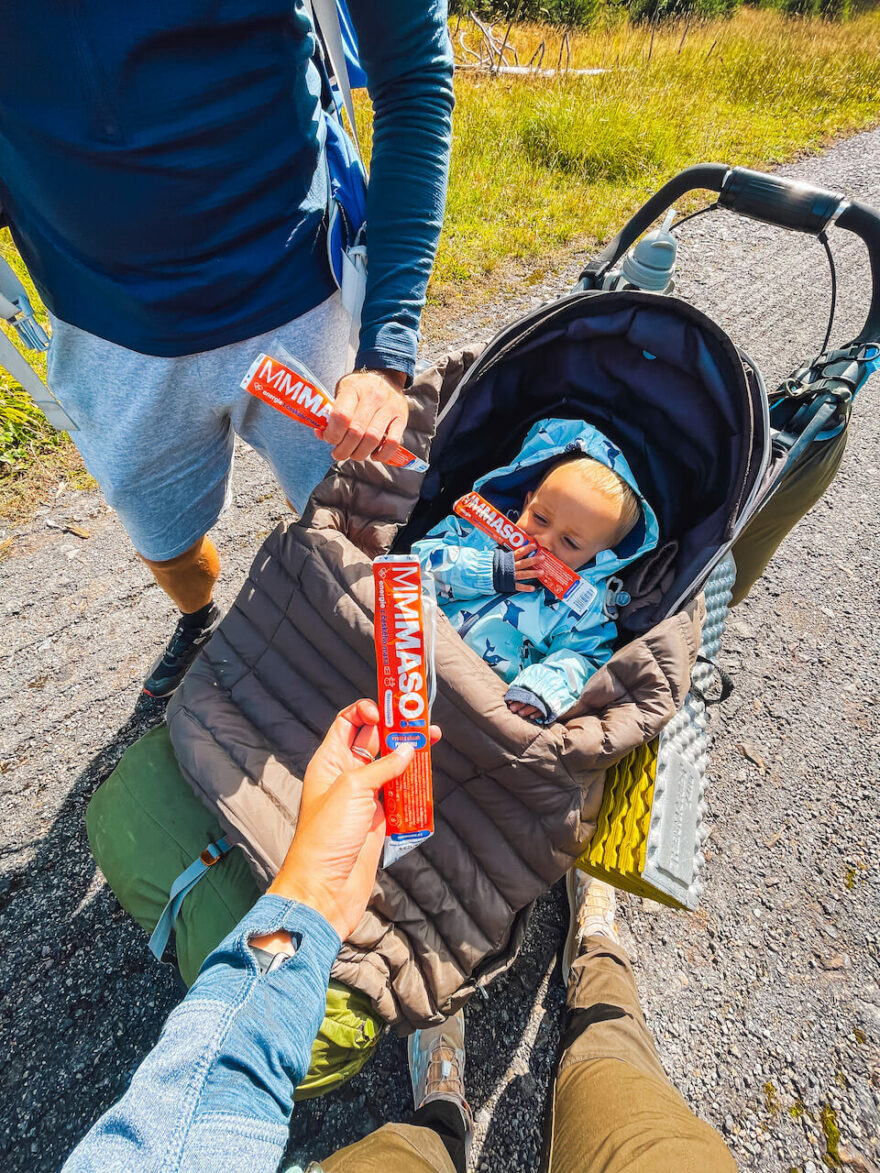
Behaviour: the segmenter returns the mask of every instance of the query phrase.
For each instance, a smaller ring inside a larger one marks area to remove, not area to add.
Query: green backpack
[[[126,751],[116,769],[92,797],[85,816],[91,852],[122,907],[151,935],[156,930],[169,903],[173,887],[182,874],[196,866],[198,880],[182,894],[174,924],[178,968],[187,987],[193,983],[205,958],[254,904],[261,894],[240,848],[206,854],[206,848],[223,840],[223,828],[194,794],[179,767],[164,724],[145,735]],[[332,979],[328,989],[325,1016],[313,1046],[309,1071],[294,1098],[313,1098],[334,1089],[357,1073],[370,1056],[384,1029],[384,1021],[373,1012],[368,998]],[[209,860],[216,855],[216,862],[196,865],[200,858]]]

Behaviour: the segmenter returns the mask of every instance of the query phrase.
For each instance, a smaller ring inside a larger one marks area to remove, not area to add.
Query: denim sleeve
[[[125,1095],[99,1119],[65,1163],[63,1173],[147,1172],[194,1173],[216,1169],[238,1169],[253,1173],[275,1173],[286,1146],[294,1089],[308,1069],[312,1044],[323,1016],[329,972],[341,944],[338,935],[316,911],[274,895],[265,895],[207,959],[188,995],[168,1018],[156,1045],[138,1068]],[[275,971],[262,975],[247,942],[248,937],[284,928],[298,945],[295,954]]]
[[[445,203],[451,135],[453,57],[447,29],[447,0],[348,0],[374,111],[371,169],[367,201],[368,265],[366,296],[362,316],[357,367],[401,370],[412,376],[418,347],[420,316],[442,224]]]
[[[472,530],[470,523],[460,521],[455,515],[450,515],[423,539],[413,544],[412,552],[418,557],[421,564],[431,571],[436,585],[438,602],[490,596],[495,593],[495,545],[487,542],[486,549],[475,548],[465,543]]]

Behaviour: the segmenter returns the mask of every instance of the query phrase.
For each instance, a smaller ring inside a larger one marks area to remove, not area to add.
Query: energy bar
[[[319,429],[325,427],[331,413],[334,402],[333,398],[303,365],[290,358],[284,361],[261,352],[251,365],[241,384],[242,388],[284,414],[308,426]],[[384,462],[390,466],[422,473],[428,471],[428,464],[400,445],[390,459]]]
[[[532,560],[534,576],[537,580],[578,615],[583,614],[596,598],[597,592],[594,586],[544,548],[539,547]],[[453,507],[455,513],[494,540],[505,549],[512,551],[522,548],[534,540],[528,534],[478,493],[473,490],[456,501]]]
[[[430,738],[429,685],[430,657],[426,640],[426,627],[420,564],[416,558],[408,555],[387,555],[376,558],[373,564],[376,604],[374,625],[378,680],[378,701],[380,713],[380,754],[387,754],[403,743],[413,744],[416,752],[411,763],[400,777],[385,786],[386,837],[383,855],[383,866],[389,866],[427,839],[434,831]]]

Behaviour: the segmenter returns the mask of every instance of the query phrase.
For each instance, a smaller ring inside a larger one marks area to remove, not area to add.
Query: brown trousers
[[[566,1035],[551,1103],[545,1158],[546,1173],[734,1173],[736,1165],[718,1133],[694,1115],[666,1078],[640,1008],[630,963],[623,949],[608,938],[595,935],[573,965],[569,987]],[[452,1163],[438,1135],[426,1129],[391,1123],[322,1162],[324,1173],[454,1173]]]

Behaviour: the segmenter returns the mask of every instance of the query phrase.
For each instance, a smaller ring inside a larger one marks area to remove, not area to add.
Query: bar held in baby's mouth
[[[539,547],[531,561],[534,567],[534,577],[556,597],[562,601],[577,615],[582,615],[596,598],[596,588],[589,582],[546,549]],[[508,551],[515,551],[526,546],[533,541],[530,535],[478,493],[472,490],[456,501],[453,507],[455,513],[491,538]]]

